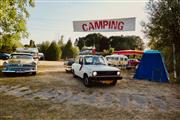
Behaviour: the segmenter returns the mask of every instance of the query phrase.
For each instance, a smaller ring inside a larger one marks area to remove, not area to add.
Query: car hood
[[[8,64],[31,64],[33,61],[29,59],[10,59],[9,61],[8,59]]]
[[[87,65],[86,67],[91,70],[94,71],[120,71],[118,68],[105,65]]]

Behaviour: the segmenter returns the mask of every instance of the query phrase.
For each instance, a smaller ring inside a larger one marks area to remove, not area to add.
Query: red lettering
[[[113,29],[117,26],[116,25],[115,21],[112,21],[111,28],[112,29]]]
[[[83,30],[86,31],[89,29],[85,28],[87,29],[84,28],[87,27],[87,24],[83,24],[82,27]]]
[[[122,22],[119,22],[118,26],[118,30],[123,30],[124,26],[123,27],[124,23],[125,22],[120,21]]]
[[[103,28],[104,30],[107,25],[108,27],[108,21],[103,21]]]
[[[89,26],[89,31],[94,30],[94,27],[92,23],[90,21]]]
[[[101,28],[102,30],[102,21],[95,21],[94,24],[95,29],[100,29]]]
[[[109,24],[108,29],[111,29],[111,21],[109,21]]]

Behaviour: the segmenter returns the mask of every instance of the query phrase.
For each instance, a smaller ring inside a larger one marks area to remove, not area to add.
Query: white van
[[[38,53],[39,53],[37,48],[28,48],[24,47],[26,48],[16,48],[16,52],[19,53],[28,53],[32,54],[33,58],[35,59],[39,59],[39,57]]]
[[[124,55],[120,55],[115,54],[111,55],[105,57],[108,62],[109,65],[118,66],[122,67],[126,67],[128,64],[128,57]]]

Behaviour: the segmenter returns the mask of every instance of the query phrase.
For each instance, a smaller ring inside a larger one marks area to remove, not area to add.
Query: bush
[[[61,57],[62,52],[61,51],[60,47],[55,43],[57,42],[52,42],[48,49],[47,49],[45,57],[46,60],[55,61],[59,60]]]

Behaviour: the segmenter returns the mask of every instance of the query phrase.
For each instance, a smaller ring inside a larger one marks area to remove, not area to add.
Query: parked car
[[[11,54],[4,53],[0,53],[0,59],[5,60],[9,59],[10,55]]]
[[[12,53],[8,61],[6,61],[3,63],[4,69],[3,67],[2,73],[6,74],[9,73],[31,73],[32,75],[36,75],[37,69],[37,64],[35,60],[33,58],[32,54],[26,53],[14,53],[13,55]]]
[[[38,53],[39,58],[38,56],[39,60],[44,60],[45,58],[44,54],[42,53]]]
[[[33,58],[38,60],[39,58],[38,52],[39,54],[38,48],[30,48],[24,47],[26,48],[16,48],[16,52],[19,53],[27,53],[32,54]]]
[[[68,60],[64,62],[64,64],[66,72],[72,72],[72,65],[74,62],[74,60]]]
[[[73,76],[75,77],[77,76],[83,79],[83,82],[86,87],[87,87],[91,86],[93,82],[110,83],[108,84],[114,85],[118,82],[116,81],[122,79],[119,69],[114,67],[108,66],[106,61],[104,57],[95,55],[82,55],[84,56],[79,56],[76,60],[74,64],[73,63],[72,68]]]
[[[109,55],[105,56],[105,57],[107,61],[107,64],[110,65],[112,65],[112,61],[113,57],[112,59],[111,55]]]
[[[128,59],[128,64],[127,68],[136,68],[136,67],[139,63],[140,61],[137,59]]]
[[[124,55],[118,55],[114,54],[112,55],[106,56],[106,58],[108,62],[109,65],[118,66],[122,67],[126,67],[128,63],[128,57]]]

